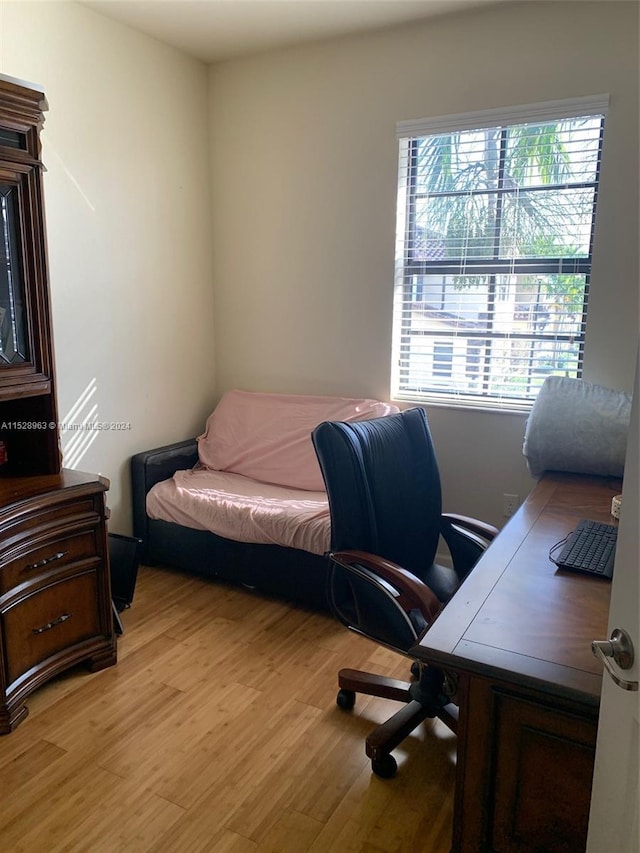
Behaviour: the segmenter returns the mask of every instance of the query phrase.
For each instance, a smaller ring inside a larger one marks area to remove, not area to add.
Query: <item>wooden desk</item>
[[[452,852],[491,851],[502,853],[578,853],[585,848],[601,684],[602,666],[591,653],[591,640],[606,639],[611,582],[558,570],[548,559],[549,549],[571,531],[580,517],[610,522],[611,498],[622,490],[618,479],[547,473],[497,538],[413,652],[418,659],[441,666],[458,681],[459,722],[457,771]]]

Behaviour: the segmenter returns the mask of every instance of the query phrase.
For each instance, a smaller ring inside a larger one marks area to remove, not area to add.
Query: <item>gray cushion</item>
[[[545,379],[526,424],[523,451],[531,474],[536,477],[545,470],[552,470],[621,477],[623,473],[631,406],[631,395],[582,380],[556,376]]]

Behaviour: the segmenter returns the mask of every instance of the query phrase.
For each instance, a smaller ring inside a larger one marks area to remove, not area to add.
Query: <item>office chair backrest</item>
[[[362,550],[376,554],[397,563],[410,571],[417,571],[433,563],[438,545],[441,510],[441,485],[434,449],[424,409],[415,408],[396,414],[355,423],[327,422],[320,424],[313,432],[312,438],[324,477],[329,500],[332,529],[332,550]]]

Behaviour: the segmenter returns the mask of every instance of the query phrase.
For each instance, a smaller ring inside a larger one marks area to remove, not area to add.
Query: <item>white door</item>
[[[605,671],[603,683],[589,826],[587,853],[638,853],[640,849],[639,807],[640,693],[621,689]],[[637,365],[630,429],[624,478],[622,508],[618,536],[609,621],[609,637],[615,628],[624,629],[631,637],[635,653],[635,660],[631,669],[622,670],[612,664],[618,676],[628,681],[638,681],[640,670],[639,612],[640,608],[639,579],[640,564],[639,547],[640,510],[638,497],[640,432],[639,427],[640,393],[638,389],[639,378]]]

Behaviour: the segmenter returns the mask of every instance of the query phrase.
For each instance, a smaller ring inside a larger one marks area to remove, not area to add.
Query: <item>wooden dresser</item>
[[[93,672],[116,662],[116,647],[109,590],[105,509],[105,493],[109,485],[103,478],[63,470],[59,475],[0,479],[0,733],[9,733],[28,714],[24,699],[45,680],[79,662],[85,661]]]
[[[94,671],[116,662],[116,647],[111,605],[105,499],[108,481],[100,476],[62,470],[59,435],[46,248],[40,133],[47,105],[43,92],[37,87],[0,75],[0,735],[11,731],[27,716],[26,697],[47,679],[82,660]]]

